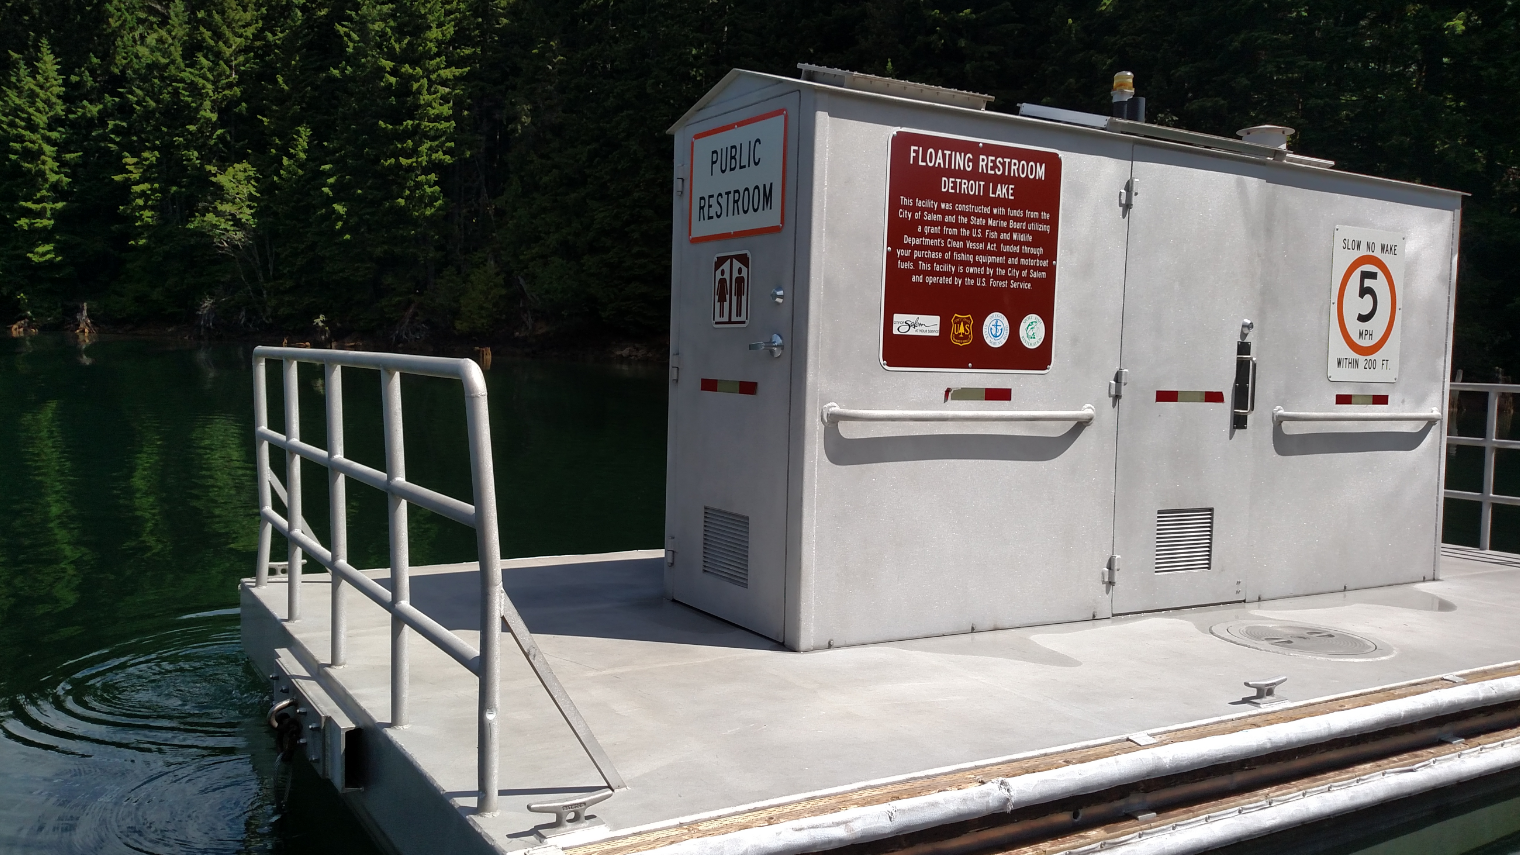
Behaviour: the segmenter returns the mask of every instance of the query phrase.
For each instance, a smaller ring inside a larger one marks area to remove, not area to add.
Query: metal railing
[[[498,713],[500,697],[500,629],[508,631],[610,789],[627,787],[565,691],[502,587],[497,513],[486,388],[481,370],[471,359],[270,347],[257,347],[253,355],[256,457],[260,522],[255,585],[268,585],[273,532],[287,538],[287,621],[301,620],[302,562],[308,555],[331,572],[331,667],[342,667],[346,660],[347,611],[346,588],[353,587],[391,615],[391,727],[404,727],[409,722],[409,636],[415,631],[479,678],[477,756],[480,813],[495,813],[498,800]],[[408,506],[414,504],[475,529],[481,602],[479,650],[410,604]],[[413,374],[457,380],[463,384],[474,502],[470,504],[406,481],[401,374]],[[348,563],[346,481],[350,479],[387,493],[391,585],[389,590]],[[383,472],[344,457],[342,368],[378,369],[381,384],[385,461]],[[298,365],[303,362],[323,365],[326,420],[326,450],[306,443],[300,437]],[[302,463],[308,461],[327,469],[331,548],[321,545],[302,514]],[[266,361],[282,362],[285,434],[269,429]],[[283,485],[270,466],[270,446],[285,451],[285,481]],[[274,512],[272,491],[285,503],[286,517]]]
[[[1500,449],[1520,450],[1520,441],[1497,439],[1500,409],[1500,396],[1504,394],[1520,395],[1520,385],[1452,382],[1450,386],[1451,392],[1484,392],[1487,400],[1484,435],[1480,438],[1456,435],[1458,421],[1454,406],[1449,421],[1448,446],[1476,446],[1484,449],[1484,465],[1480,493],[1444,489],[1444,498],[1479,502],[1481,506],[1479,530],[1479,550],[1490,550],[1491,539],[1492,505],[1497,504],[1520,506],[1520,497],[1497,495],[1493,493],[1496,453]]]

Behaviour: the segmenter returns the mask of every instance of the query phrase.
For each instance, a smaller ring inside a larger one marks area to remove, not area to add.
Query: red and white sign
[[[714,261],[712,319],[714,327],[747,326],[749,316],[750,294],[750,255],[747,251],[717,255]]]
[[[1042,372],[1050,368],[1052,357],[1062,159],[1053,151],[898,130],[890,142],[886,250],[880,359],[887,369],[994,372]],[[937,334],[923,334],[924,325],[913,319],[933,319]]]
[[[1400,349],[1405,240],[1403,234],[1355,227],[1336,226],[1332,258],[1331,299],[1328,341],[1328,379],[1332,381],[1391,383],[1397,381]]]
[[[777,232],[784,226],[788,114],[784,108],[695,134],[691,143],[690,178],[691,191],[688,197],[688,232],[691,243]]]

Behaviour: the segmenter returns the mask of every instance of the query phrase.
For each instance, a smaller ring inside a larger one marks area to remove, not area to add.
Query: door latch
[[[774,333],[768,341],[750,343],[748,348],[752,351],[758,351],[762,350],[769,351],[773,357],[778,358],[780,357],[785,346],[782,337],[779,333]]]
[[[1252,346],[1250,342],[1241,341],[1237,343],[1237,357],[1235,381],[1233,388],[1232,415],[1232,429],[1243,430],[1247,429],[1249,415],[1254,412],[1256,379],[1257,371],[1255,358],[1252,354]]]
[[[1115,372],[1114,379],[1108,382],[1108,396],[1115,399],[1121,398],[1123,394],[1123,387],[1127,382],[1128,369],[1119,369]]]

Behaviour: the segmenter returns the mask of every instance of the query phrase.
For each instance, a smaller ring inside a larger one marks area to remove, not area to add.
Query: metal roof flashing
[[[1461,191],[1332,168],[1335,162],[1215,135],[1082,112],[1020,103],[1018,113],[996,112],[985,108],[992,96],[901,81],[799,63],[805,75],[797,78],[733,68],[666,130],[674,136],[701,111],[723,100],[722,95],[740,78],[753,78],[755,82],[850,95],[864,98],[911,102],[943,109],[969,110],[985,117],[1015,123],[1058,124],[1075,133],[1127,136],[1140,142],[1167,147],[1179,146],[1220,156],[1242,158],[1304,169],[1332,172],[1336,175],[1381,184],[1391,184],[1458,198],[1471,195]],[[892,91],[887,84],[901,85],[901,91]],[[831,77],[851,81],[853,85],[833,81]],[[965,101],[952,100],[950,95],[965,96]],[[928,96],[932,93],[946,93],[944,98]]]

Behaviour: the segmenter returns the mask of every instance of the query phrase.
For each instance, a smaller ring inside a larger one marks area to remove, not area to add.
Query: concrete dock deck
[[[504,561],[504,585],[568,691],[630,786],[592,810],[607,827],[577,834],[605,839],[692,820],[695,816],[826,790],[1225,717],[1262,714],[1242,701],[1245,680],[1288,676],[1278,693],[1301,702],[1520,660],[1520,557],[1446,548],[1439,582],[795,654],[734,625],[662,598],[662,554],[653,551]],[[526,811],[526,803],[601,787],[601,780],[511,642],[503,677],[500,813],[475,816],[475,677],[420,638],[412,643],[410,726],[388,728],[390,617],[358,595],[350,597],[348,665],[325,668],[329,641],[327,576],[306,575],[304,620],[285,622],[286,582],[277,576],[264,588],[242,585],[244,650],[267,671],[277,648],[288,648],[369,734],[370,784],[349,801],[384,843],[400,851],[492,852],[539,846],[534,830],[552,818]],[[1229,643],[1209,631],[1220,623],[1255,618],[1328,627],[1374,639],[1394,651],[1384,658],[1338,660],[1289,655]],[[412,603],[473,645],[478,637],[478,587],[472,564],[412,569]],[[385,585],[387,570],[368,574]]]

